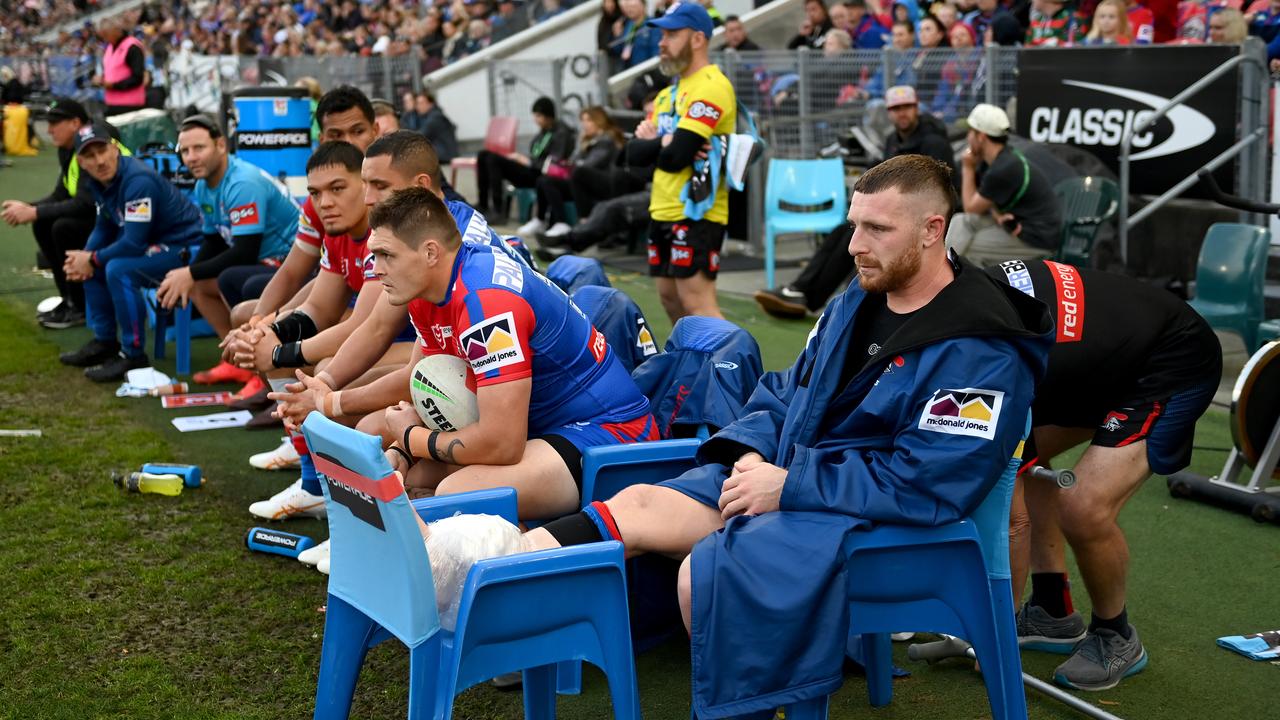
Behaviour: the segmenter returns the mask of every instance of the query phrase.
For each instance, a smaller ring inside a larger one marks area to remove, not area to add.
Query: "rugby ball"
[[[479,419],[474,378],[466,361],[453,355],[437,354],[423,357],[414,367],[410,382],[411,397],[415,408],[425,425],[430,429],[452,432],[474,423]]]

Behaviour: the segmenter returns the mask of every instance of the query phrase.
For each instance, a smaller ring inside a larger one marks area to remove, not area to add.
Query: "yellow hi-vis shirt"
[[[731,83],[716,65],[707,65],[689,77],[678,78],[677,82],[661,91],[655,101],[650,121],[656,125],[660,136],[671,134],[677,129],[691,130],[704,138],[734,133],[736,126],[736,96]],[[649,210],[652,219],[661,222],[673,222],[685,219],[684,203],[680,200],[680,194],[692,175],[692,167],[687,167],[674,174],[657,168],[654,172]],[[713,206],[705,215],[705,220],[721,224],[728,224],[728,185],[721,181]]]

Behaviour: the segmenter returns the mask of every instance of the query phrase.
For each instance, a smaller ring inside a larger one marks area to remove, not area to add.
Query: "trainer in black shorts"
[[[681,279],[691,277],[701,270],[711,281],[716,278],[720,264],[720,253],[727,226],[705,220],[692,221],[685,220],[676,222],[651,221],[648,249],[649,276]]]

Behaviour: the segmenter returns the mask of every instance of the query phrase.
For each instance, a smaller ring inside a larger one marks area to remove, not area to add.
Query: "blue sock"
[[[315,468],[314,464],[309,454],[300,454],[300,461],[301,477],[302,481],[301,488],[305,491],[314,495],[321,495],[322,491]]]

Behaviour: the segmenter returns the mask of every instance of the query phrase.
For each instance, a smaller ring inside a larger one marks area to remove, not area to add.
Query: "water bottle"
[[[119,487],[125,488],[130,492],[151,493],[172,496],[180,495],[183,488],[183,480],[180,476],[173,474],[158,475],[144,472],[134,472],[124,476],[117,473],[112,473],[112,480]]]
[[[192,488],[202,487],[204,480],[200,467],[195,465],[167,463],[146,463],[141,468],[142,472],[157,475],[171,474],[181,476],[185,487]]]

